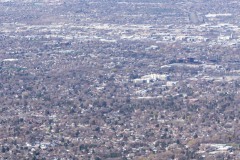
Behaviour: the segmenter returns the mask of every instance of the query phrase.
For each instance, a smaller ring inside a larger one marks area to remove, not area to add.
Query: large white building
[[[169,76],[165,74],[150,74],[148,75],[142,76],[141,78],[135,79],[134,80],[135,83],[139,83],[143,82],[150,83],[152,81],[160,80],[164,81],[168,79]]]

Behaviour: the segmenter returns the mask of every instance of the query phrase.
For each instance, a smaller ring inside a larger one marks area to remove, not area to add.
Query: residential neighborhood
[[[127,0],[25,0],[21,1],[13,0],[0,0],[0,133],[0,159],[63,160],[240,160],[240,16],[240,2],[236,0],[225,1],[221,0]]]

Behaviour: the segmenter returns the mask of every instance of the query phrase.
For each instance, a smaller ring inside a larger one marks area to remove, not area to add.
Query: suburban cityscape
[[[236,0],[169,0],[24,0],[0,0],[0,133],[0,159],[61,160],[240,160],[240,8],[240,1]]]

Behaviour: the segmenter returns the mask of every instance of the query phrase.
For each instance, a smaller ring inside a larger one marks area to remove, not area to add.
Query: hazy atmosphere
[[[0,160],[9,160],[26,159],[33,160],[240,160],[240,15],[240,0],[79,0],[0,0]]]

